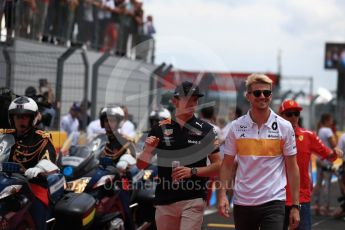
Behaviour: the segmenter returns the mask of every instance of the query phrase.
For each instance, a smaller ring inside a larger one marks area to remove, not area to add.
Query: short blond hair
[[[258,84],[256,83],[266,84],[270,85],[270,86],[272,90],[272,86],[273,82],[267,75],[258,73],[254,73],[254,74],[249,75],[246,80],[246,87],[247,91],[249,90],[252,84]]]

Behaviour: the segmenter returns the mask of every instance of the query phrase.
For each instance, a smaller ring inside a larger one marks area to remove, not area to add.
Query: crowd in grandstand
[[[144,16],[143,2],[136,0],[26,0],[22,1],[8,0],[0,0],[0,23],[3,17],[5,22],[7,40],[11,40],[14,35],[26,38],[34,39],[40,41],[66,45],[81,45],[101,51],[109,51],[123,57],[128,54],[128,47],[132,48],[145,41],[152,40],[155,29],[153,23],[153,17],[150,15]],[[146,54],[142,47],[135,57],[143,59]]]

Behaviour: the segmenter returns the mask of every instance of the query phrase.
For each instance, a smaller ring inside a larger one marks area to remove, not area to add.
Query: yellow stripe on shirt
[[[245,139],[237,139],[236,142],[237,151],[240,156],[269,156],[269,157],[282,155],[282,141],[279,139],[249,139],[243,138]]]

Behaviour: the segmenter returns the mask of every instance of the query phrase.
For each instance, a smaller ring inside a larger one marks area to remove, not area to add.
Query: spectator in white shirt
[[[72,134],[77,133],[79,129],[79,125],[78,116],[80,112],[80,104],[76,102],[74,102],[70,109],[69,113],[66,115],[62,117],[60,124],[60,129],[61,131],[65,131],[69,137]],[[73,138],[72,143],[73,145],[77,144],[78,138],[75,134],[76,138]]]
[[[136,136],[136,132],[134,124],[128,119],[129,115],[128,112],[128,108],[124,105],[120,107],[123,109],[125,115],[120,128],[119,132],[127,138],[130,139],[134,139]]]
[[[87,140],[90,141],[96,137],[97,136],[101,134],[105,134],[106,133],[104,128],[101,127],[100,119],[97,119],[91,122],[90,123],[87,128]]]

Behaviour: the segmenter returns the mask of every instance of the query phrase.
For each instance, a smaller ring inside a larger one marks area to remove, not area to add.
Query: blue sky
[[[156,63],[164,62],[171,63],[177,68],[185,70],[249,72],[277,72],[277,58],[279,50],[281,50],[282,72],[284,76],[313,77],[314,81],[314,93],[320,87],[336,90],[337,71],[324,70],[323,61],[325,42],[345,42],[345,1],[337,0],[191,0],[143,0],[144,4],[145,14],[152,14],[157,32],[155,36],[157,41]],[[290,80],[285,80],[285,87],[293,87]],[[309,87],[301,83],[301,87]]]

